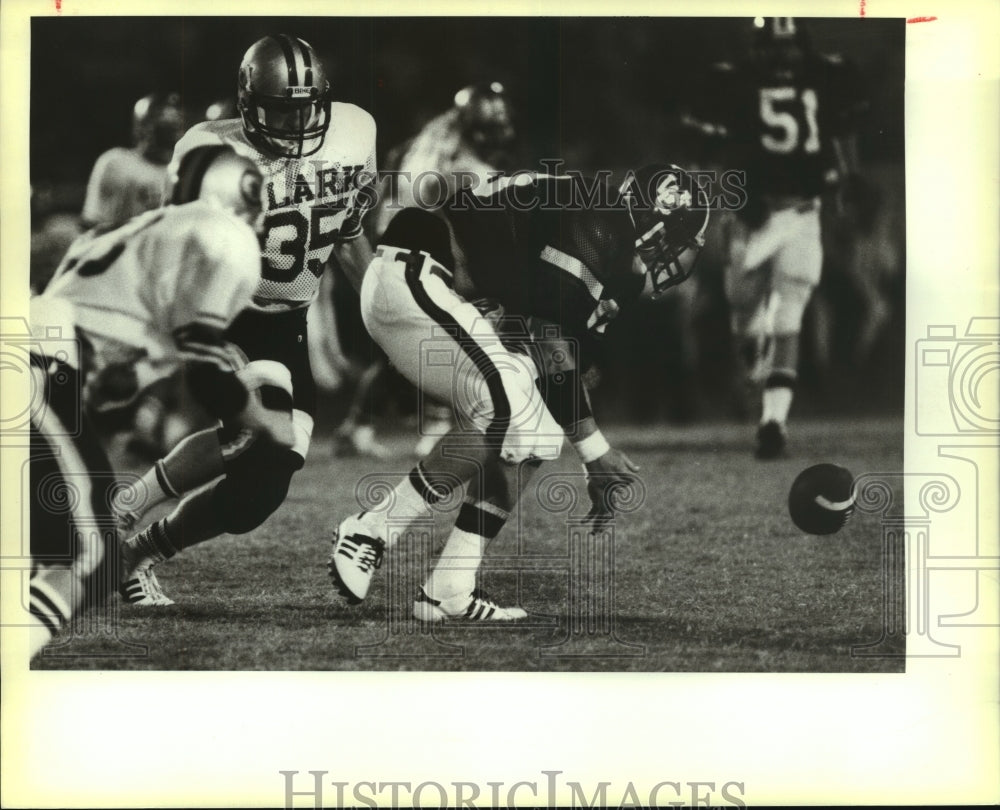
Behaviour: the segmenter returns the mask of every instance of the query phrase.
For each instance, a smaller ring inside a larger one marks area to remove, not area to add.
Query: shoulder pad
[[[361,130],[369,129],[374,131],[376,127],[375,119],[369,112],[353,104],[342,102],[332,102],[331,107],[331,121],[340,126],[352,127]]]

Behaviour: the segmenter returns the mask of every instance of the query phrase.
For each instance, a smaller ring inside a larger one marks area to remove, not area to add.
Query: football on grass
[[[795,479],[790,489],[788,501],[789,513],[793,522],[800,530],[813,535],[824,535],[836,533],[842,528],[854,509],[853,476],[846,468],[833,464],[825,463],[812,466],[802,471]]]

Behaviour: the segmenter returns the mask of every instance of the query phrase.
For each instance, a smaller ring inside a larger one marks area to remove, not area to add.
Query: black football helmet
[[[464,139],[471,144],[481,159],[488,160],[504,153],[513,143],[515,135],[511,105],[506,90],[501,83],[495,81],[470,85],[458,91],[453,100],[458,113],[459,123]]]
[[[811,50],[811,42],[806,28],[793,17],[755,17],[753,23],[753,39],[752,52],[756,61],[772,66],[789,67],[801,62]]]
[[[239,117],[236,99],[231,97],[219,99],[211,103],[205,110],[203,116],[204,120],[211,121],[233,119]]]
[[[247,137],[261,150],[277,157],[300,158],[314,154],[321,148],[330,124],[331,108],[331,92],[325,69],[313,48],[302,39],[282,34],[263,38],[251,46],[243,57],[238,76],[237,105]]]
[[[647,291],[654,298],[687,279],[693,271],[705,239],[709,218],[709,202],[707,196],[694,177],[675,165],[649,165],[630,173],[620,187],[619,192],[635,230],[635,251],[649,279]]]
[[[170,161],[174,146],[183,134],[185,129],[185,117],[179,93],[174,92],[153,93],[140,98],[133,107],[132,126],[132,134],[133,142],[143,156],[152,162],[165,165]]]

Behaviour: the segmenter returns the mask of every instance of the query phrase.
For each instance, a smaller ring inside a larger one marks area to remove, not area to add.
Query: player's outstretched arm
[[[592,411],[589,396],[580,373],[574,342],[564,338],[546,338],[535,342],[541,352],[544,378],[543,395],[549,411],[564,430],[587,471],[588,491],[592,505],[590,512],[595,528],[613,518],[615,493],[631,485],[640,469],[625,453],[612,447],[599,429]]]
[[[593,525],[595,529],[605,524],[614,517],[616,497],[633,484],[640,469],[625,453],[611,446],[598,428],[595,419],[590,415],[571,426],[571,441],[587,472],[587,488],[591,503],[589,517],[593,518]]]

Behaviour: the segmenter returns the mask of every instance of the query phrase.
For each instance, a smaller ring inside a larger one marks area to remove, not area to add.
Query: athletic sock
[[[71,605],[73,600],[70,595],[60,593],[57,583],[48,581],[43,577],[33,577],[30,586],[29,612],[31,616],[29,634],[29,656],[33,657],[70,621],[73,611]],[[67,575],[66,581],[70,581]]]
[[[448,494],[448,490],[433,483],[422,462],[419,462],[408,475],[401,480],[391,492],[386,494],[374,510],[365,512],[360,519],[362,523],[372,536],[382,539],[389,545],[393,545],[399,534],[406,524],[431,515],[431,507]],[[390,531],[390,524],[395,531]]]
[[[438,562],[425,583],[424,590],[429,597],[439,601],[471,594],[475,588],[477,575],[486,543],[500,533],[509,516],[509,512],[491,503],[466,499],[462,506],[453,529],[449,536]]]
[[[112,506],[117,514],[132,514],[138,519],[155,507],[168,500],[179,497],[179,494],[170,481],[164,469],[164,461],[160,459],[138,479],[118,489],[114,496]]]
[[[770,373],[766,381],[763,393],[763,406],[761,424],[774,421],[783,426],[787,421],[789,412],[793,399],[797,376],[794,371],[790,371],[786,369],[776,369]]]
[[[178,550],[169,537],[167,526],[167,519],[165,518],[153,523],[145,530],[128,539],[125,543],[129,556],[136,560],[148,560],[155,563],[160,563],[176,555]]]

